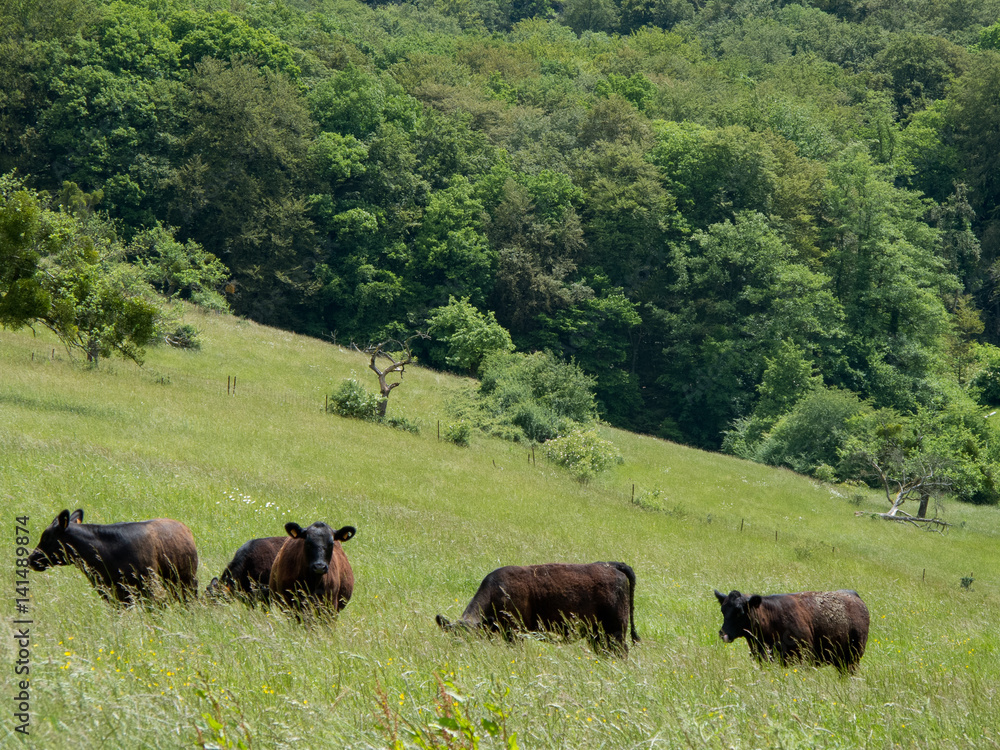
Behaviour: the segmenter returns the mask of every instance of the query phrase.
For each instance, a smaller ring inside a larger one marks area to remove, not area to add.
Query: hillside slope
[[[74,363],[46,335],[0,331],[0,505],[9,527],[17,516],[30,516],[31,546],[60,509],[84,507],[88,523],[170,516],[189,524],[199,545],[201,588],[250,537],[282,534],[284,522],[352,524],[359,534],[345,546],[358,580],[353,600],[336,623],[305,628],[278,613],[204,604],[123,611],[105,605],[77,570],[63,569],[31,574],[31,732],[22,747],[255,747],[387,747],[452,711],[447,689],[469,697],[461,708],[484,747],[503,746],[481,722],[499,705],[520,747],[989,746],[997,745],[1000,592],[1000,519],[996,509],[946,504],[943,516],[954,525],[944,536],[854,516],[856,510],[881,510],[879,496],[828,486],[785,472],[610,429],[604,432],[624,453],[625,463],[587,486],[522,447],[479,437],[466,449],[436,440],[436,420],[447,421],[446,401],[471,382],[418,367],[408,370],[388,409],[424,426],[419,436],[324,414],[324,398],[344,376],[374,382],[361,354],[229,317],[186,313],[204,333],[200,352],[153,349],[143,370],[115,362],[91,372]],[[626,661],[594,657],[584,644],[532,640],[515,645],[453,638],[436,629],[434,614],[459,615],[484,575],[498,565],[606,560],[629,562],[637,572],[636,619],[642,642]],[[869,647],[857,677],[842,680],[833,669],[756,667],[744,643],[724,645],[717,636],[721,619],[712,589],[767,593],[844,587],[858,589],[873,614]],[[630,502],[634,495],[656,498],[661,510],[645,510]],[[5,665],[16,660],[9,638],[0,651]],[[0,727],[0,739],[15,735],[10,717]],[[4,669],[4,691],[14,690],[12,670]]]

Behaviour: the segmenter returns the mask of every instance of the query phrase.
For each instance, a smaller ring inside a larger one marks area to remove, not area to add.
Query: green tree
[[[621,290],[612,290],[600,295],[581,300],[551,316],[539,314],[535,331],[523,337],[532,348],[543,348],[557,353],[565,359],[572,360],[588,375],[595,379],[595,394],[602,417],[614,424],[624,426],[632,424],[641,405],[638,383],[634,373],[637,331],[642,322],[637,304],[627,299]]]
[[[228,311],[228,304],[220,291],[229,274],[228,270],[218,259],[192,240],[182,243],[175,239],[173,230],[159,224],[136,234],[128,248],[128,255],[140,271],[144,279],[166,297],[188,299],[207,308],[220,311]]]
[[[995,438],[984,423],[981,413],[968,399],[959,396],[933,409],[920,409],[910,417],[889,409],[881,409],[857,416],[851,422],[851,435],[840,452],[845,468],[883,488],[890,506],[885,515],[896,516],[907,499],[949,491],[961,500],[995,504],[998,498],[995,476],[997,471]]]
[[[418,305],[440,305],[453,295],[470,299],[475,305],[482,305],[489,293],[495,254],[481,230],[485,216],[482,202],[477,199],[468,180],[461,176],[455,176],[448,188],[433,193],[413,245],[408,267],[409,274],[413,284],[414,302]]]
[[[753,394],[778,346],[831,348],[837,337],[842,311],[828,289],[829,278],[800,263],[791,248],[759,213],[739,213],[735,221],[713,225],[707,231],[695,233],[689,244],[675,248],[673,264],[677,271],[667,323],[666,340],[658,383],[672,398],[672,416],[689,440],[708,446],[718,447],[724,427],[752,410]]]
[[[935,367],[948,329],[948,314],[942,300],[958,291],[958,281],[943,268],[937,252],[940,233],[924,221],[927,204],[915,193],[895,188],[887,171],[876,165],[866,149],[858,145],[846,150],[839,160],[830,166],[825,213],[828,225],[824,242],[828,252],[823,264],[832,278],[832,288],[845,313],[846,338],[842,358],[829,361],[836,369],[825,372],[827,382],[846,386],[872,399],[875,405],[911,409],[930,396],[931,385],[927,379]]]
[[[438,366],[445,365],[474,376],[481,362],[489,355],[499,352],[512,352],[514,348],[510,335],[498,322],[490,310],[484,314],[470,304],[467,297],[459,300],[449,296],[448,304],[432,310],[427,320],[429,334],[446,347],[443,355],[431,349],[430,362]]]
[[[504,325],[513,333],[522,334],[531,329],[540,313],[550,314],[571,304],[589,291],[574,280],[578,259],[584,248],[582,229],[574,206],[582,201],[583,193],[566,174],[544,170],[537,175],[505,174],[497,178],[500,183],[487,210],[490,218],[485,230],[491,246],[497,249],[497,263],[490,303]]]
[[[141,365],[145,346],[153,339],[160,311],[151,289],[142,279],[137,269],[124,261],[124,250],[109,226],[97,216],[78,216],[65,211],[55,211],[43,204],[43,196],[26,189],[7,175],[2,184],[0,267],[16,269],[14,274],[0,276],[0,312],[3,324],[14,327],[37,322],[53,331],[70,352],[81,351],[93,366],[98,366],[100,359],[116,353]]]
[[[22,182],[11,174],[0,176],[0,324],[15,330],[44,316],[51,305],[51,299],[41,283],[39,265],[44,254],[49,253],[42,223],[43,213],[38,196],[23,186]]]
[[[517,440],[544,442],[567,432],[576,424],[589,425],[596,419],[597,411],[593,391],[593,381],[574,364],[563,362],[545,351],[529,354],[513,353],[494,353],[487,357],[480,366],[480,382],[476,402],[477,421],[487,431]]]
[[[788,467],[800,473],[814,475],[825,479],[854,477],[846,473],[838,474],[841,469],[841,452],[852,434],[852,419],[868,411],[868,407],[852,392],[836,388],[817,387],[798,400],[792,408],[774,423],[760,441],[752,445],[751,454],[743,456],[771,465]]]
[[[270,324],[306,328],[312,319],[308,300],[319,288],[314,273],[320,249],[302,177],[308,174],[308,151],[314,127],[300,93],[282,75],[241,62],[223,63],[208,57],[196,66],[189,82],[191,105],[186,113],[187,133],[182,142],[184,158],[170,182],[169,223],[178,227],[178,237],[195,241],[230,268],[236,292],[231,301],[236,312]]]
[[[619,22],[619,12],[613,0],[568,0],[563,3],[561,18],[561,22],[578,34],[582,34],[586,31],[605,32],[612,32],[617,29]]]

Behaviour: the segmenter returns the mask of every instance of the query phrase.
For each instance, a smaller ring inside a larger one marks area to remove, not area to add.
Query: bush
[[[547,458],[559,465],[568,468],[575,478],[582,482],[586,482],[612,465],[623,463],[623,457],[614,444],[598,437],[595,429],[584,430],[577,428],[567,435],[548,441],[543,448]]]
[[[341,416],[377,422],[380,418],[378,413],[380,397],[364,388],[356,379],[351,378],[343,380],[337,390],[331,396],[326,410]]]
[[[595,381],[583,373],[576,364],[563,362],[546,351],[532,354],[502,353],[491,355],[481,365],[481,380],[476,401],[484,416],[481,423],[486,432],[537,442],[544,442],[566,433],[579,424],[590,424],[596,420],[597,410],[593,389]]]
[[[850,433],[849,420],[866,409],[859,398],[851,392],[834,388],[820,387],[805,396],[786,414],[778,420],[756,449],[756,460],[775,466],[785,466],[804,474],[814,474],[819,466],[835,467],[841,463],[839,453]],[[824,475],[824,481],[833,481],[828,471]]]
[[[472,430],[471,424],[463,419],[461,419],[456,422],[446,424],[442,433],[442,439],[460,446],[469,446]]]
[[[369,391],[354,378],[343,380],[335,393],[331,395],[327,407],[327,411],[341,416],[379,423],[415,434],[419,433],[419,425],[403,417],[395,416],[391,417],[380,415],[379,411],[382,400],[380,395]]]
[[[181,324],[173,332],[165,335],[164,340],[171,346],[184,349],[200,349],[201,344],[199,338],[199,333],[195,326],[188,324]]]

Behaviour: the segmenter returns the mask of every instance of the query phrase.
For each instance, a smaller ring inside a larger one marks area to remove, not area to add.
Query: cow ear
[[[69,520],[70,523],[82,523],[83,521],[84,513],[83,509],[77,509],[70,515]]]
[[[720,604],[724,603],[726,599],[726,596],[717,590],[714,590],[714,593]]]
[[[748,600],[748,608],[755,608],[760,606],[762,602],[762,597],[759,595],[752,595]]]
[[[294,522],[289,522],[285,524],[285,529],[289,536],[293,538],[297,538],[301,536],[303,530],[300,525]]]
[[[60,530],[65,530],[68,526],[71,517],[68,509],[63,509],[65,510],[61,511],[56,520],[56,524]]]
[[[334,538],[343,542],[347,541],[354,537],[356,533],[355,527],[351,526],[345,526],[334,533]]]

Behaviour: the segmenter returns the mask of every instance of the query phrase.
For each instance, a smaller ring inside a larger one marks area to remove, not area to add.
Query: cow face
[[[231,587],[222,583],[218,577],[213,577],[206,590],[206,596],[212,600],[224,599],[231,595]]]
[[[68,540],[68,530],[71,523],[82,523],[83,517],[83,510],[79,509],[70,514],[69,510],[63,510],[45,530],[42,534],[37,546],[28,557],[28,564],[31,569],[37,571],[43,571],[54,565],[66,565],[72,562],[68,557],[65,544]]]
[[[472,629],[468,623],[462,619],[452,622],[439,613],[435,618],[437,625],[446,632],[452,632],[461,633],[468,632]]]
[[[317,522],[305,529],[293,522],[288,522],[285,527],[286,531],[292,538],[303,539],[304,543],[306,572],[312,577],[320,578],[328,573],[335,541],[343,542],[352,538],[356,532],[355,527],[347,526],[335,531],[323,522]]]
[[[736,590],[731,591],[727,596],[715,589],[714,593],[720,604],[723,617],[723,625],[719,632],[720,638],[725,642],[729,643],[741,637],[745,637],[751,633],[751,623],[750,612],[761,604],[761,599],[760,595],[745,596]]]

